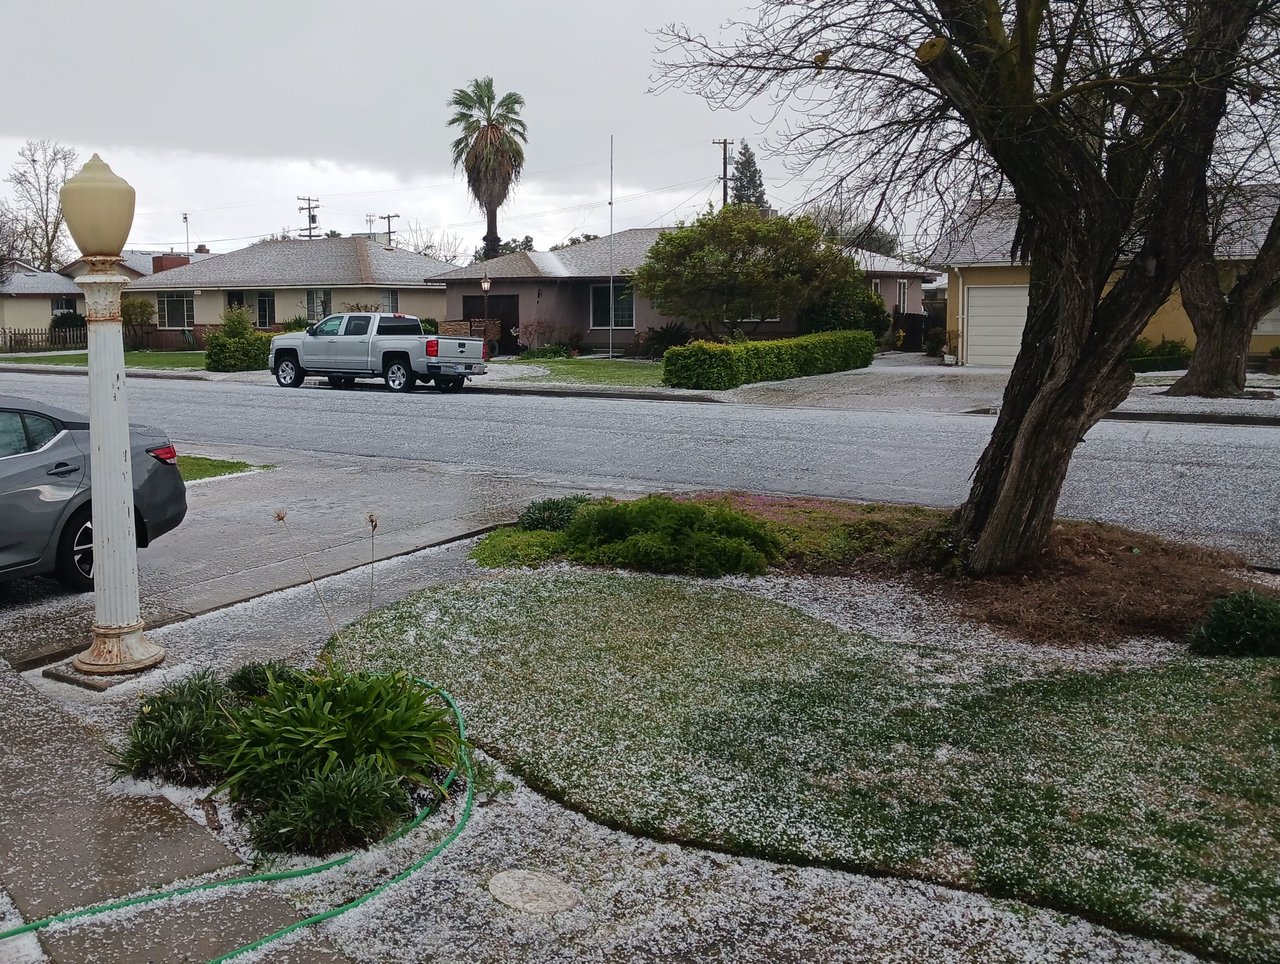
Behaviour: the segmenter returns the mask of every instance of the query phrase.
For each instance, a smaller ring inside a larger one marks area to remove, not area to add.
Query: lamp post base
[[[97,675],[124,674],[142,671],[157,665],[164,660],[166,654],[163,648],[147,640],[143,632],[144,624],[140,621],[132,625],[120,627],[93,626],[93,641],[90,649],[73,660],[71,666],[83,673]]]

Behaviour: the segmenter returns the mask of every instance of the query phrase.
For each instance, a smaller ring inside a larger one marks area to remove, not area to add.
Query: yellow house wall
[[[0,325],[10,328],[23,329],[47,329],[52,321],[52,295],[25,295],[23,296],[0,296]],[[77,296],[75,302],[77,312],[83,315],[85,311],[84,297]]]
[[[1030,270],[1028,266],[1011,265],[1007,266],[981,266],[949,269],[948,276],[947,330],[957,330],[960,326],[960,310],[963,297],[963,287],[989,285],[1025,285],[1029,283]],[[1182,303],[1179,290],[1175,287],[1170,297],[1156,312],[1142,333],[1142,337],[1157,342],[1162,338],[1179,339],[1194,347],[1196,341],[1194,331]],[[1254,354],[1266,354],[1273,346],[1280,345],[1280,333],[1274,334],[1254,334],[1250,344],[1250,352]]]

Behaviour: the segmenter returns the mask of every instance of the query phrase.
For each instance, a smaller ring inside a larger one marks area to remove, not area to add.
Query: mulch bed
[[[769,497],[739,493],[715,493],[698,498],[725,502],[771,521],[783,536],[790,571],[833,575],[886,576],[915,583],[923,591],[942,596],[955,604],[957,615],[997,627],[1026,640],[1053,645],[1094,645],[1136,636],[1157,636],[1181,641],[1200,622],[1215,598],[1246,589],[1277,594],[1242,577],[1249,565],[1234,553],[1181,543],[1103,523],[1063,521],[1056,526],[1041,563],[1016,574],[984,578],[944,575],[908,562],[904,548],[950,515],[944,511],[912,506],[867,504],[808,498]]]

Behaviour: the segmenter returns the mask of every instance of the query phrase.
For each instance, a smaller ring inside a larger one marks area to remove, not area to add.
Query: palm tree
[[[492,76],[473,80],[468,88],[456,89],[447,104],[456,111],[447,124],[460,128],[462,134],[451,144],[454,167],[463,166],[471,193],[487,217],[487,232],[484,238],[484,254],[486,259],[498,256],[500,241],[497,230],[497,210],[505,202],[512,187],[521,175],[524,161],[523,143],[527,143],[526,125],[518,114],[526,102],[520,94],[512,92],[496,98]]]

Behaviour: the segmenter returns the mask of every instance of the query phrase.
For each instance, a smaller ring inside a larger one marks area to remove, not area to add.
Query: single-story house
[[[513,354],[519,346],[577,339],[585,347],[626,349],[649,330],[677,320],[660,314],[650,300],[634,293],[628,278],[645,260],[652,245],[667,228],[633,228],[604,237],[548,252],[519,252],[445,272],[434,279],[446,285],[446,319],[451,321],[496,320],[500,322],[499,352]],[[935,277],[937,272],[878,254],[857,250],[848,252],[859,260],[870,285],[882,295],[891,310],[921,313],[921,281]],[[765,338],[795,334],[795,321],[774,319],[759,322],[749,334]],[[610,339],[609,290],[611,276],[614,290],[613,331]],[[479,282],[487,276],[491,285],[486,297]]]
[[[0,272],[0,328],[30,330],[46,330],[55,316],[65,312],[85,313],[84,295],[71,279],[57,272],[44,272],[21,260],[10,260]]]
[[[214,255],[187,265],[160,270],[131,284],[124,292],[125,297],[143,297],[155,302],[157,331],[151,347],[177,347],[185,343],[202,343],[204,330],[221,323],[221,315],[228,306],[248,306],[258,327],[270,330],[296,317],[314,321],[356,305],[440,320],[445,316],[445,290],[436,277],[451,267],[430,257],[359,238],[264,241],[226,254]]]
[[[1030,266],[1010,261],[1018,209],[1013,201],[1001,201],[966,213],[941,240],[932,260],[948,270],[947,326],[951,348],[962,364],[1011,368],[1019,350],[1028,308]],[[1219,262],[1248,262],[1256,255],[1269,220],[1249,215],[1235,220],[1236,230],[1220,239],[1216,253]],[[1192,347],[1196,341],[1193,329],[1176,288],[1166,303],[1159,309],[1142,334],[1153,342],[1165,338],[1183,340]],[[1263,355],[1280,343],[1280,307],[1267,314],[1256,327],[1249,353]]]
[[[161,271],[183,266],[213,256],[204,245],[199,245],[192,254],[180,254],[171,250],[165,251],[134,249],[126,249],[120,253],[122,259],[117,270],[132,282]],[[89,264],[82,258],[71,262],[61,268],[60,273],[74,279],[89,271]]]

